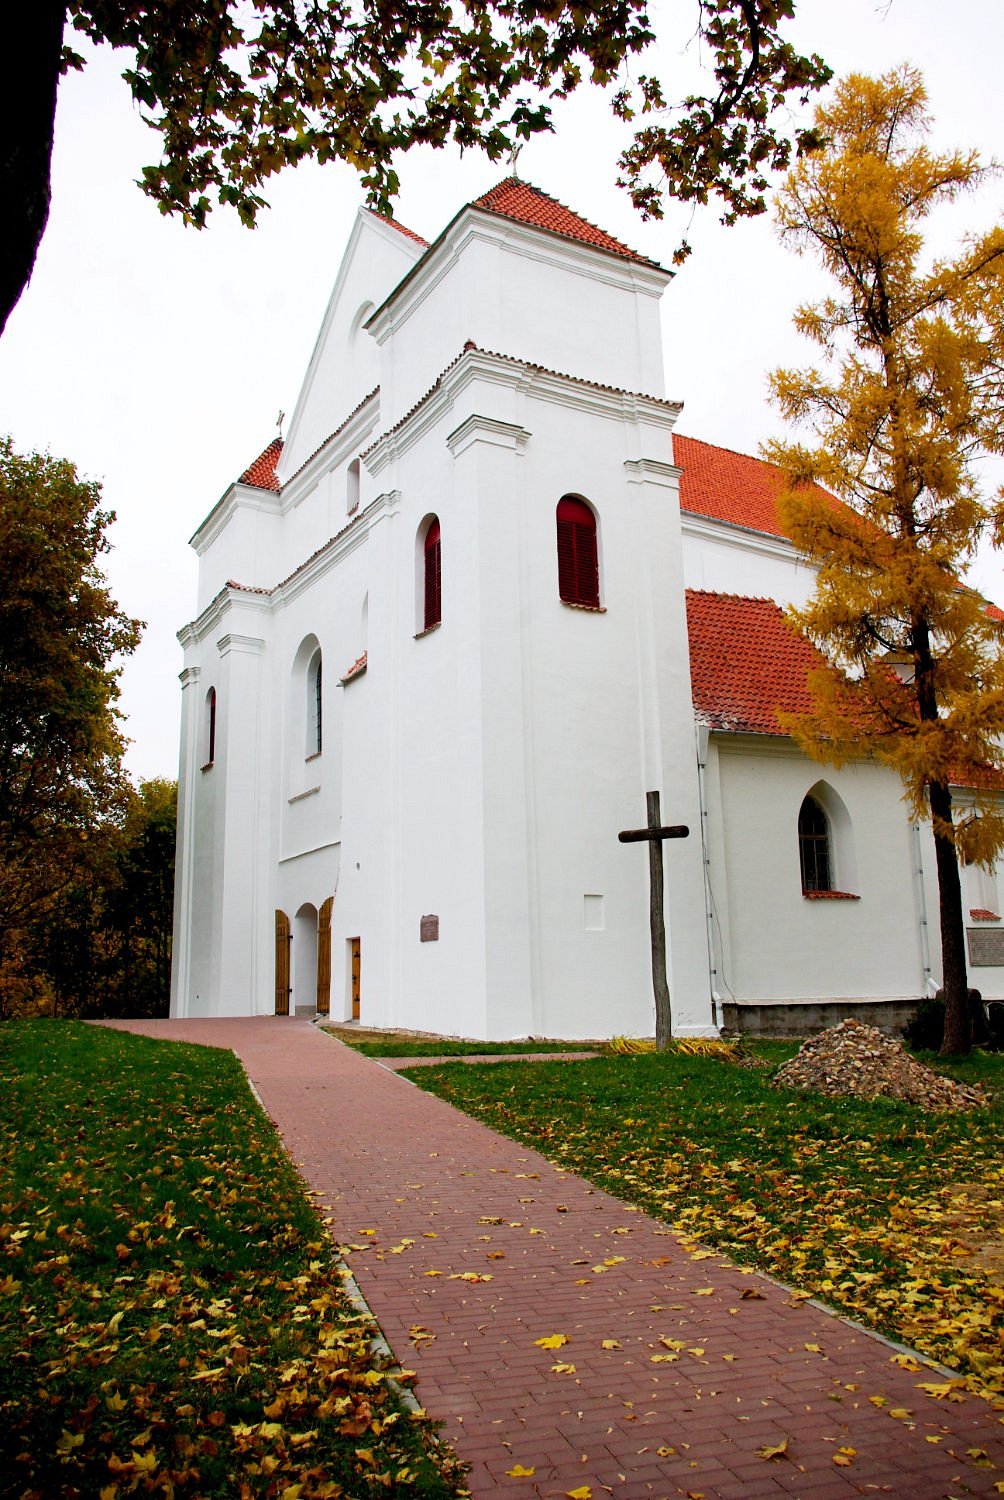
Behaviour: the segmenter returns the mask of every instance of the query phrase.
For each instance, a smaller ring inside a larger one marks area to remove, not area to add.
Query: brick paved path
[[[252,1020],[125,1023],[150,1035],[231,1047],[238,1053],[307,1182],[316,1189],[368,1301],[401,1363],[418,1371],[416,1394],[469,1466],[474,1497],[504,1492],[547,1500],[588,1485],[593,1500],[703,1496],[705,1500],[783,1496],[828,1500],[879,1494],[914,1500],[997,1494],[1004,1472],[1003,1415],[978,1399],[936,1400],[918,1387],[938,1374],[909,1372],[893,1362],[893,1349],[714,1255],[694,1257],[656,1222],[460,1113],[301,1021],[259,1017]],[[770,1460],[757,1451],[787,1441],[786,1455]],[[568,1341],[551,1351],[535,1341],[558,1333]],[[518,1464],[534,1475],[507,1477]]]

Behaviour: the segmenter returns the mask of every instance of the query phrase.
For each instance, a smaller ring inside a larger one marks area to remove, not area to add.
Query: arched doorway
[[[293,927],[293,966],[292,985],[294,1009],[297,1014],[314,1014],[316,1010],[317,988],[317,957],[318,911],[311,903],[305,903],[296,911]]]

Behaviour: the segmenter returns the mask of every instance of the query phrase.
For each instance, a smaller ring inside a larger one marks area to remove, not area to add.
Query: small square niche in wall
[[[604,914],[604,896],[596,894],[584,894],[584,928],[588,931],[598,931],[603,930],[605,925]]]
[[[439,941],[439,916],[435,914],[422,915],[420,922],[420,942]]]

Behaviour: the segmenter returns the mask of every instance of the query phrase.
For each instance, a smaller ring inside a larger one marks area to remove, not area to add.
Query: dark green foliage
[[[121,661],[139,642],[140,622],[127,618],[110,595],[99,565],[109,546],[105,530],[115,517],[100,507],[100,485],[81,479],[72,463],[39,454],[20,455],[8,437],[0,440],[0,910],[0,1017],[31,993],[33,977],[22,964],[26,928],[43,920],[54,905],[95,863],[90,841],[99,828],[120,823],[129,797],[120,759],[124,748],[116,708]]]

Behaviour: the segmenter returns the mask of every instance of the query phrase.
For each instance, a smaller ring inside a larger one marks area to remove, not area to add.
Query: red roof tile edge
[[[988,922],[1001,922],[1001,916],[997,913],[985,908],[975,908],[970,910],[970,918],[975,921]]]
[[[836,900],[857,901],[862,898],[857,894],[835,890],[808,890],[802,889],[802,897],[807,900]]]
[[[237,482],[248,486],[279,492],[280,486],[275,471],[278,460],[283,450],[283,440],[280,436],[273,439],[251,464],[242,473]]]
[[[389,215],[380,213],[372,208],[365,211],[382,223],[392,228],[427,249],[430,242]]]
[[[403,416],[389,428],[380,433],[360,455],[364,459],[381,442],[398,432],[432,397],[440,388],[445,377],[469,354],[477,354],[505,362],[542,375],[549,376],[591,389],[648,401],[674,411],[682,410],[682,403],[640,392],[634,392],[551,369],[518,357],[480,348],[473,340],[468,339],[459,354],[442,370],[433,383]]]
[[[344,685],[366,672],[368,663],[368,653],[364,651],[349,668],[345,672],[340,679],[341,684]]]
[[[549,194],[512,174],[471,202],[468,206],[539,229],[565,239],[570,239],[652,268],[662,270],[658,263],[632,249]]]

